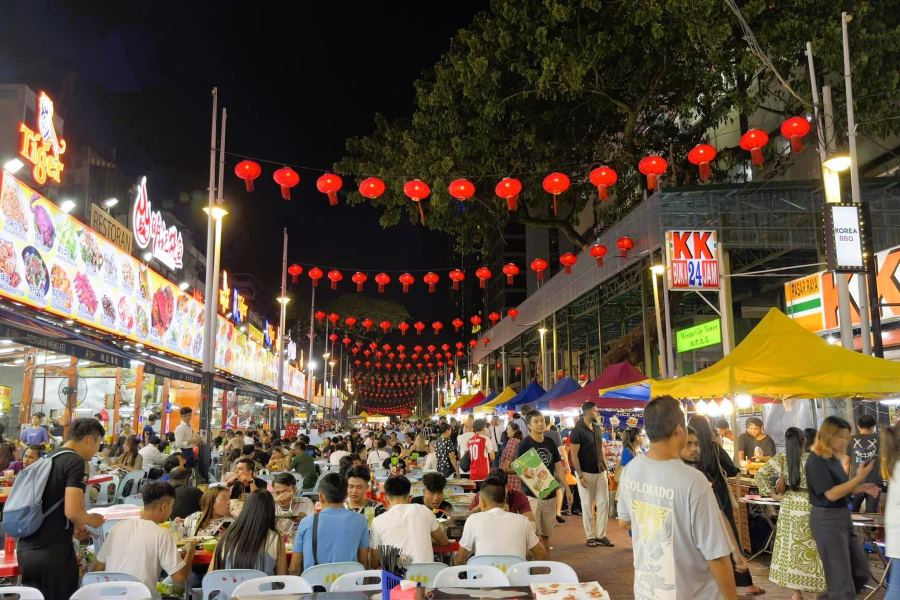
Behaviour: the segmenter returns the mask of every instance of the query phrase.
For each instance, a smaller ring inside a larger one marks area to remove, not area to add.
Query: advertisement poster
[[[670,290],[719,290],[719,257],[716,232],[711,230],[671,230],[666,232],[666,268],[668,276],[668,286]]]

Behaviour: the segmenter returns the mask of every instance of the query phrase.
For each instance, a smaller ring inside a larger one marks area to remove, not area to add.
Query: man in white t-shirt
[[[157,468],[162,469],[166,456],[158,449],[161,442],[160,438],[154,434],[150,436],[147,445],[140,449],[139,453],[143,458],[142,467],[146,470],[153,468]]]
[[[737,594],[731,560],[731,546],[717,502],[706,478],[701,472],[683,463],[680,455],[688,439],[683,413],[678,402],[671,397],[663,396],[651,400],[644,409],[644,427],[650,442],[650,451],[633,459],[623,471],[619,488],[618,511],[620,525],[632,529],[634,570],[634,596],[636,600],[679,599],[704,600],[737,600]]]
[[[187,461],[187,465],[191,468],[194,464],[194,447],[201,442],[194,434],[191,424],[193,413],[191,407],[181,407],[180,414],[181,423],[176,427],[174,432],[175,440],[173,445],[175,449],[180,451]]]
[[[450,543],[431,509],[422,504],[410,504],[411,482],[404,476],[391,476],[384,482],[384,490],[390,510],[372,520],[370,543],[373,569],[382,561],[377,549],[381,545],[393,546],[400,549],[402,556],[409,557],[412,563],[434,562],[433,544],[444,546]]]
[[[366,461],[369,468],[373,470],[378,469],[382,469],[385,460],[391,457],[391,453],[386,450],[386,441],[382,438],[376,442],[377,447],[368,453]]]
[[[547,560],[547,551],[536,534],[533,523],[524,516],[505,510],[506,492],[504,483],[492,475],[483,481],[479,494],[479,512],[473,513],[467,518],[460,542],[460,549],[456,555],[456,565],[465,565],[471,556],[486,555],[509,555],[531,560]]]
[[[162,528],[159,524],[169,520],[174,505],[175,491],[169,482],[149,481],[142,488],[143,507],[140,518],[122,520],[111,529],[98,554],[94,566],[94,571],[109,571],[123,573],[133,576],[146,585],[156,600],[161,597],[156,587],[161,571],[165,571],[175,583],[183,583],[190,574],[194,551],[192,543],[187,546],[184,558],[179,555],[174,538],[167,529]]]

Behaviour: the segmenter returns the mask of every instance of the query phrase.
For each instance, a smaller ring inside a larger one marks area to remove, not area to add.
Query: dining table
[[[448,587],[434,588],[417,587],[413,591],[415,600],[467,600],[489,599],[504,600],[518,600],[533,599],[534,595],[529,586],[511,586],[507,587],[459,588]],[[282,594],[243,594],[239,596],[232,596],[232,600],[378,600],[382,598],[381,590],[373,591],[345,592],[294,593]]]
[[[763,518],[770,528],[770,532],[765,543],[760,550],[748,557],[748,560],[753,560],[764,553],[771,554],[774,547],[774,543],[776,531],[776,522],[775,515],[778,508],[780,508],[781,502],[772,498],[755,495],[748,495],[740,498],[739,502],[749,505],[755,505],[763,508],[760,512]]]

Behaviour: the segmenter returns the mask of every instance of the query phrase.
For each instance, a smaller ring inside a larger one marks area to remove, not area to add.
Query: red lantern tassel
[[[711,167],[709,162],[706,161],[699,164],[699,172],[701,181],[707,181],[711,176]]]
[[[408,293],[409,288],[408,284],[402,284],[402,289],[403,293]]]
[[[318,281],[318,279],[312,279],[312,285],[313,287],[317,287]]]
[[[428,287],[429,293],[435,293],[436,289],[436,284],[432,283],[429,283],[429,289]]]
[[[762,150],[761,148],[753,148],[751,151],[751,161],[753,165],[760,166],[764,165],[764,160]]]
[[[379,293],[383,293],[384,291],[384,284],[379,283],[378,285],[378,289]]]
[[[357,285],[357,292],[362,292],[363,290],[363,282],[358,282]]]
[[[657,176],[654,174],[647,174],[647,184],[648,190],[655,190],[657,187]]]
[[[420,216],[420,221],[423,226],[425,223],[424,216],[424,212],[421,205],[421,201],[420,201],[416,203],[417,205]]]
[[[251,192],[254,190],[253,181],[252,179],[246,179],[245,182],[245,188],[247,192]]]
[[[601,201],[606,200],[608,200],[609,196],[608,192],[607,187],[606,185],[599,185],[598,188],[599,197]]]
[[[286,186],[281,186],[281,195],[283,199],[283,200],[288,201],[291,199],[290,190],[290,188]]]
[[[459,288],[459,283],[457,280],[453,280],[452,287],[453,290],[458,290]]]
[[[331,283],[331,289],[336,290],[337,288],[337,282],[336,280],[332,280]]]
[[[295,284],[299,282],[299,276],[293,275],[292,276],[292,283]]]
[[[331,206],[337,206],[338,204],[338,197],[336,192],[328,192],[327,195]]]
[[[596,262],[597,266],[603,266],[604,262],[604,258],[602,256],[596,258]]]
[[[541,271],[537,273],[537,280],[539,284],[544,282],[544,271]]]
[[[791,136],[790,139],[791,143],[791,147],[792,153],[796,154],[801,153],[804,149],[804,144],[801,136]]]
[[[564,273],[569,274],[571,273],[571,266],[569,265],[565,265],[564,268]]]
[[[514,283],[514,276],[512,275],[507,275],[507,284],[509,285],[513,285]]]
[[[486,281],[487,280],[483,279],[478,280],[480,281],[479,287],[482,289],[485,289],[486,287]]]
[[[518,194],[506,198],[508,206],[508,212],[513,212],[517,211],[518,203]]]
[[[553,208],[554,216],[558,216],[558,205],[557,201],[558,195],[554,193],[553,198]]]

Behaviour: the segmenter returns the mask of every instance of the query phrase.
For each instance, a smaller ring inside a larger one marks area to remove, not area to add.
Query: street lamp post
[[[540,338],[540,349],[541,357],[540,363],[542,384],[546,386],[547,384],[546,361],[545,350],[545,337],[547,333],[547,328],[542,326],[538,330]]]
[[[654,264],[650,268],[652,283],[654,303],[656,325],[658,341],[658,362],[661,374],[664,378],[669,376],[666,351],[666,343],[663,331],[660,306],[658,285],[657,278],[665,273],[665,267],[660,264]]]
[[[281,293],[277,300],[280,305],[280,313],[279,326],[276,343],[277,370],[276,420],[275,425],[279,436],[281,435],[282,427],[283,398],[284,378],[284,333],[286,322],[286,309],[289,299],[286,294],[286,286],[288,239],[286,227],[283,231],[283,252],[281,284]]]

